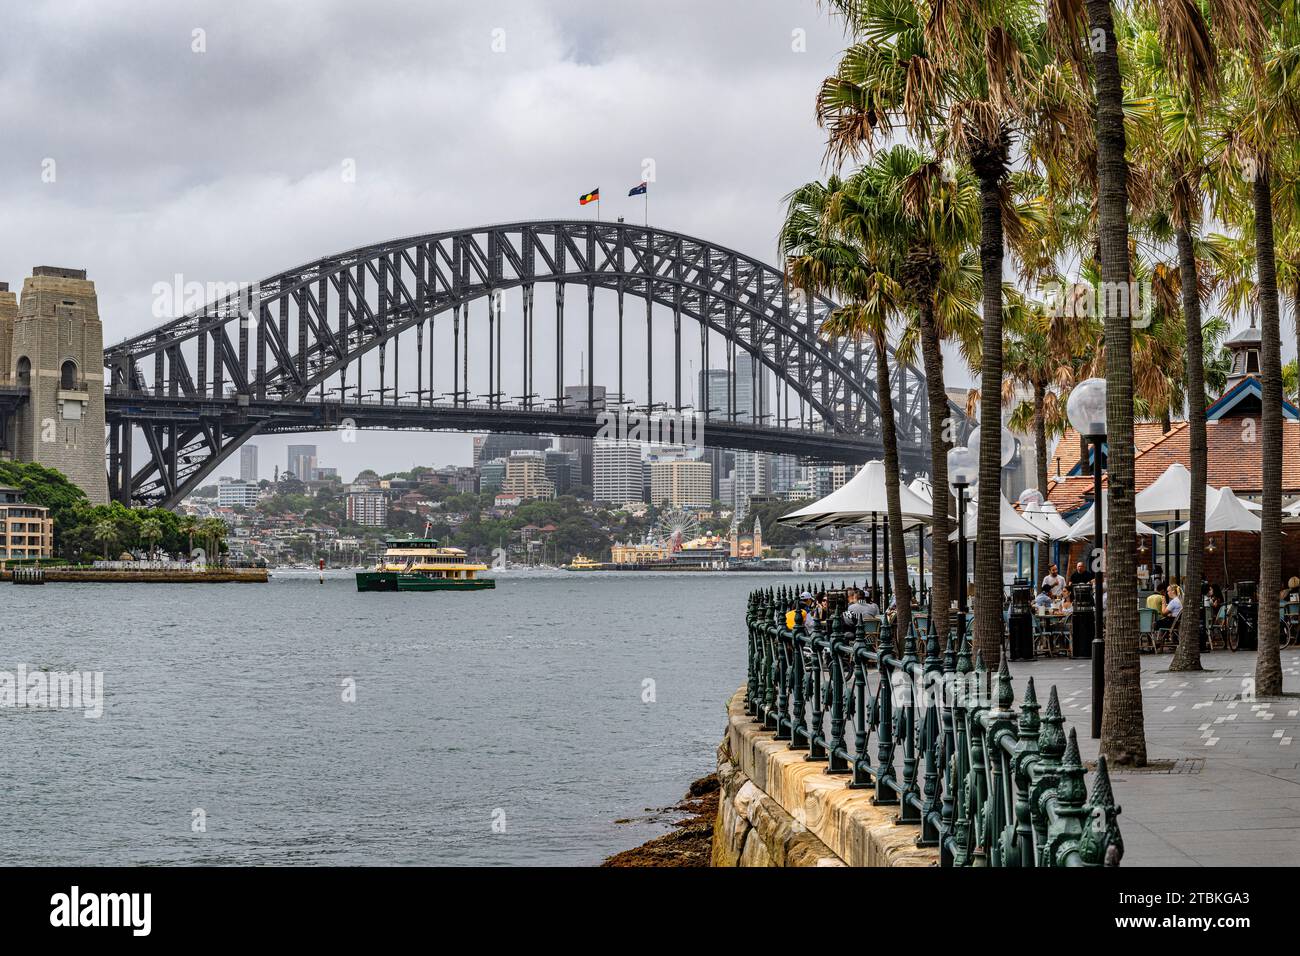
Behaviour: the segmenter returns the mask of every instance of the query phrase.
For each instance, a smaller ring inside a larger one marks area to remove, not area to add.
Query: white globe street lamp
[[[965,519],[967,489],[977,484],[979,476],[979,455],[968,446],[956,446],[949,451],[947,457],[949,483],[958,499],[958,541],[959,545],[958,566],[960,585],[958,591],[959,640],[964,640],[966,627],[967,601],[967,552]]]
[[[1106,409],[1107,385],[1104,378],[1090,378],[1076,385],[1068,398],[1066,412],[1071,424],[1092,446],[1092,463],[1094,491],[1093,505],[1094,517],[1093,555],[1100,555],[1104,546],[1104,510],[1102,496],[1102,455],[1107,433],[1107,420]],[[1094,575],[1094,637],[1090,648],[1092,663],[1092,738],[1099,739],[1101,735],[1101,724],[1105,687],[1104,658],[1104,592],[1102,575]]]
[[[1106,413],[1106,398],[1107,388],[1105,378],[1090,378],[1080,383],[1073,388],[1067,401],[1067,416],[1073,426],[1079,434],[1090,439],[1100,436],[1104,438],[1107,430]]]
[[[1014,459],[1017,448],[1017,441],[1012,433],[1006,427],[1000,426],[1000,452],[999,456],[1000,466],[1005,469]],[[968,439],[967,446],[978,455],[981,430],[982,426],[977,426],[971,433]]]

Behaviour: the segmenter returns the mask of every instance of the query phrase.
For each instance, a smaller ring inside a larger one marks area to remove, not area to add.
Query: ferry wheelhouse
[[[487,570],[487,565],[472,562],[461,548],[441,547],[436,539],[426,537],[387,540],[384,556],[374,570],[357,572],[357,591],[402,591],[479,590],[495,588],[494,579],[477,577],[478,573]]]

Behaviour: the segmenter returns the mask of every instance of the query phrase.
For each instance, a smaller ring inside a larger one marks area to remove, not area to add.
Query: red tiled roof
[[[1258,420],[1250,417],[1227,417],[1207,423],[1207,481],[1213,487],[1230,487],[1239,495],[1259,495],[1262,491],[1262,456]],[[1135,491],[1140,492],[1152,484],[1176,461],[1190,468],[1190,437],[1187,422],[1176,422],[1169,433],[1142,448],[1141,432],[1138,438],[1140,450],[1135,459]],[[1086,476],[1050,478],[1047,497],[1063,515],[1091,500],[1092,477]],[[1283,420],[1283,498],[1300,495],[1300,421]],[[1077,448],[1077,435],[1072,446]]]
[[[1230,487],[1239,495],[1256,495],[1262,492],[1262,468],[1263,460],[1258,419],[1247,417],[1226,417],[1207,423],[1207,482],[1214,487]],[[1135,487],[1139,492],[1152,483],[1176,460],[1190,467],[1190,437],[1186,423],[1180,423],[1171,433],[1139,455],[1135,462]],[[1283,497],[1300,494],[1300,422],[1283,420]]]
[[[1048,469],[1049,477],[1054,477],[1058,474],[1065,476],[1078,465],[1081,459],[1080,450],[1080,436],[1072,427],[1068,426],[1048,460]],[[1139,453],[1160,440],[1164,434],[1163,424],[1159,422],[1136,422],[1134,426],[1134,441]],[[1175,429],[1185,423],[1177,422],[1171,426]]]
[[[1066,515],[1091,502],[1093,491],[1093,479],[1091,475],[1049,479],[1049,489],[1046,497],[1056,508],[1059,514]],[[1106,483],[1103,475],[1103,488]]]

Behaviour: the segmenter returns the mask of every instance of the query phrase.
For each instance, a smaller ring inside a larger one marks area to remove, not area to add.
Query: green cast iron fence
[[[980,656],[972,658],[970,638],[950,636],[941,649],[938,635],[910,630],[898,648],[889,622],[845,622],[838,612],[825,624],[787,626],[787,612],[797,609],[800,590],[785,587],[752,592],[748,608],[748,669],[745,710],[794,750],[807,750],[807,761],[825,761],[824,773],[846,775],[848,788],[873,789],[875,804],[899,807],[898,822],[920,825],[917,845],[938,847],[944,866],[1116,866],[1124,853],[1105,758],[1099,756],[1089,795],[1074,728],[1066,734],[1055,685],[1041,709],[1031,677],[1017,709],[1005,656],[996,675],[987,672]]]

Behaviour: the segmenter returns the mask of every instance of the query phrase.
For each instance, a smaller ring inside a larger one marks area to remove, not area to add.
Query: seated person
[[[1178,617],[1182,609],[1182,598],[1181,589],[1176,585],[1168,585],[1169,599],[1165,606],[1164,614],[1157,623],[1157,628],[1176,628]]]
[[[1035,608],[1039,613],[1044,613],[1052,607],[1053,601],[1051,594],[1051,589],[1045,580],[1034,600]]]
[[[860,589],[852,588],[848,594],[849,603],[844,613],[845,621],[854,626],[859,621],[874,621],[879,618],[880,610],[878,605],[868,600],[865,594]]]
[[[1151,610],[1155,611],[1158,617],[1166,614],[1166,602],[1164,594],[1162,590],[1157,590],[1147,597],[1146,602],[1146,607]]]

